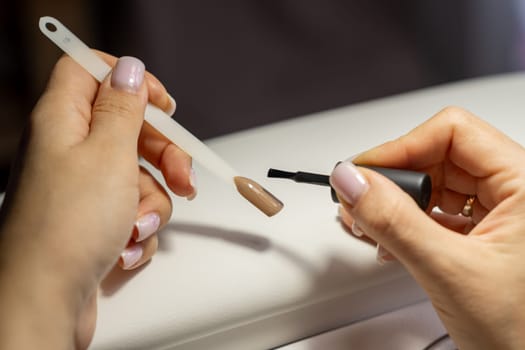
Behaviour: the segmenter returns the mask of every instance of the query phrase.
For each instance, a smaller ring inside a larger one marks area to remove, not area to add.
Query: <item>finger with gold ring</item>
[[[476,196],[474,195],[469,195],[461,212],[462,215],[466,217],[471,217],[473,214],[473,206]]]

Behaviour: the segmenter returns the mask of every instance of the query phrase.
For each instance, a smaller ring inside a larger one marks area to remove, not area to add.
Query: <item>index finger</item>
[[[388,142],[363,153],[354,159],[354,163],[423,171],[429,173],[431,177],[435,188],[446,188],[463,193],[477,194],[481,187],[487,188],[488,180],[496,174],[502,174],[516,168],[516,158],[525,156],[522,147],[501,132],[484,121],[465,110],[455,107],[447,107],[430,119],[403,136],[393,141]],[[505,193],[501,192],[490,200],[497,201]]]
[[[361,154],[353,160],[357,164],[378,165],[382,166],[420,170],[431,167],[449,160],[455,165],[472,175],[478,177],[490,176],[503,167],[515,162],[511,157],[502,157],[502,152],[522,152],[523,148],[505,135],[484,121],[465,110],[455,107],[447,107],[431,118],[408,133],[395,140],[387,142]],[[483,161],[479,161],[482,154]]]

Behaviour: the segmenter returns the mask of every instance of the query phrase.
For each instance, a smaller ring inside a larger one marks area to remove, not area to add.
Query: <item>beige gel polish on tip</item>
[[[246,199],[256,207],[270,217],[278,213],[284,206],[282,202],[256,182],[246,177],[236,176],[234,178],[234,182],[239,193]]]

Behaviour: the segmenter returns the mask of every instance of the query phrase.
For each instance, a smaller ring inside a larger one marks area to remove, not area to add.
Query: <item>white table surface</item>
[[[161,234],[159,251],[146,267],[134,272],[114,271],[103,285],[99,305],[99,320],[92,349],[264,349],[278,346],[425,300],[425,295],[398,264],[376,265],[375,248],[347,236],[337,219],[337,206],[331,202],[328,188],[264,178],[269,167],[329,173],[336,162],[408,131],[447,105],[463,106],[485,119],[521,143],[525,143],[523,112],[525,108],[525,75],[515,74],[463,82],[401,95],[294,119],[209,140],[208,144],[243,175],[258,181],[286,203],[283,211],[275,217],[268,219],[238,195],[233,188],[196,165],[199,193],[193,202],[174,197],[174,211],[170,222]]]
[[[418,303],[359,322],[353,323],[347,326],[280,347],[278,350],[312,350],[316,349],[339,350],[357,349],[361,350],[372,349],[387,349],[420,350],[429,348],[433,350],[456,350],[457,348],[436,314],[430,301]]]

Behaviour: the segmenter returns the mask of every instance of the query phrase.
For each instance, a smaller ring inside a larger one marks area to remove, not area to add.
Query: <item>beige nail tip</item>
[[[382,246],[378,244],[376,248],[377,248],[376,257],[377,263],[382,266],[386,264],[387,262],[388,261],[384,258],[388,255],[388,253]]]
[[[351,228],[352,233],[357,237],[362,237],[364,235],[364,231],[354,222],[353,221]]]
[[[284,206],[282,202],[256,182],[246,177],[236,176],[234,178],[234,182],[239,193],[246,199],[265,214],[270,217],[278,213]]]
[[[167,95],[170,102],[170,108],[166,112],[170,117],[173,116],[176,110],[176,102],[174,98],[170,95],[169,94]]]

